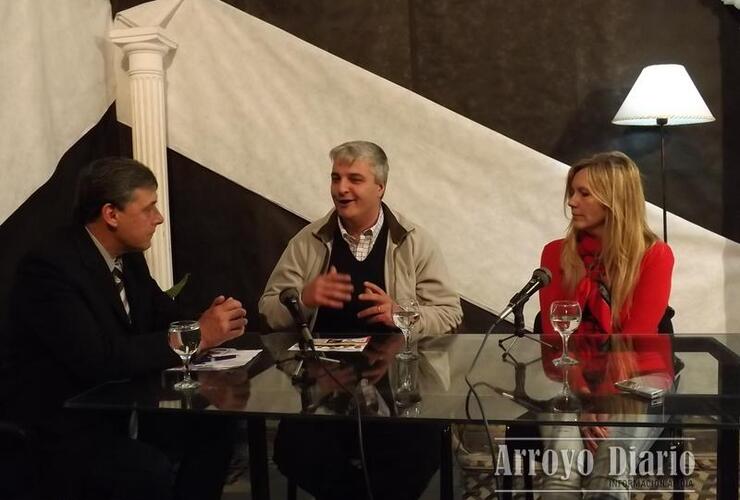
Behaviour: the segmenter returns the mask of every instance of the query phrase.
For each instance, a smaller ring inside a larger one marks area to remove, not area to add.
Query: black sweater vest
[[[351,276],[354,289],[351,302],[345,303],[343,309],[336,309],[325,307],[319,308],[313,331],[325,337],[345,333],[353,334],[362,333],[376,333],[393,331],[383,324],[368,324],[365,318],[356,318],[359,312],[375,303],[358,300],[358,295],[364,292],[364,281],[370,281],[385,290],[385,257],[388,234],[388,225],[385,221],[370,253],[364,261],[358,261],[351,252],[348,243],[342,238],[338,225],[334,235],[332,249],[329,266],[335,266],[339,273],[345,273]]]

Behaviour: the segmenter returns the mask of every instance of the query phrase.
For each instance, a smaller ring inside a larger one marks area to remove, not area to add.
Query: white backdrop
[[[335,145],[355,138],[378,142],[387,151],[391,166],[386,201],[427,228],[439,241],[463,297],[494,312],[500,309],[538,266],[541,246],[563,233],[567,223],[561,206],[566,166],[311,45],[283,31],[216,0],[184,0],[164,26],[167,32],[179,45],[167,70],[169,147],[305,218],[315,219],[330,209],[328,150]],[[671,303],[679,312],[674,325],[681,332],[739,332],[740,318],[729,313],[740,301],[740,245],[677,217],[669,215],[669,231],[677,262]],[[148,3],[118,14],[130,25],[146,26],[158,21],[173,2]],[[118,119],[129,124],[126,78],[119,63]],[[650,223],[660,232],[660,210],[649,206]],[[531,321],[538,307],[535,299],[528,305],[527,318]]]
[[[35,0],[0,1],[0,69],[0,166],[4,188],[0,195],[0,225],[39,187],[50,177],[63,154],[97,122],[113,102],[115,78],[112,70],[112,48],[106,38],[111,24],[111,11],[109,0],[73,0],[42,2]]]

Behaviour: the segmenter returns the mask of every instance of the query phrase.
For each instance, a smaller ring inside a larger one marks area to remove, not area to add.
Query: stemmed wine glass
[[[411,297],[406,299],[402,299],[393,305],[393,320],[395,325],[402,331],[405,341],[405,353],[410,353],[410,333],[418,322],[420,317],[420,311],[418,302]]]
[[[579,411],[582,407],[580,399],[572,391],[570,387],[570,376],[569,371],[573,365],[562,364],[563,378],[563,383],[561,393],[552,400],[552,410],[559,413],[574,413]]]
[[[184,321],[177,321],[170,323],[168,330],[169,345],[180,357],[183,362],[185,373],[183,380],[174,385],[175,390],[189,390],[199,387],[199,383],[191,378],[190,366],[190,362],[193,356],[197,352],[201,338],[201,332],[199,322],[192,320],[186,320]]]
[[[393,307],[392,311],[394,324],[402,331],[405,341],[405,349],[396,355],[397,383],[395,389],[395,399],[400,407],[407,407],[420,401],[421,399],[418,389],[418,382],[417,377],[419,358],[410,348],[410,335],[420,317],[420,310],[418,302],[410,297],[398,301]]]
[[[560,358],[553,360],[554,365],[558,367],[575,365],[579,362],[568,355],[568,341],[570,336],[578,327],[581,321],[581,309],[578,302],[569,300],[561,300],[552,302],[550,310],[550,320],[553,327],[560,335],[562,339],[563,348],[563,352]]]

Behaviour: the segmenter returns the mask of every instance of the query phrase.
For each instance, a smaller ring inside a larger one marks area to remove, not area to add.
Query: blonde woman
[[[541,263],[552,272],[552,283],[540,291],[540,303],[545,341],[558,343],[559,337],[548,320],[551,303],[556,300],[571,299],[578,301],[583,312],[583,320],[573,337],[595,335],[593,344],[597,346],[615,334],[623,333],[642,334],[658,333],[658,326],[668,306],[674,260],[670,247],[661,241],[646,225],[645,202],[639,170],[633,161],[622,152],[607,152],[574,163],[568,174],[564,200],[572,215],[565,238],[548,243],[543,249]],[[665,360],[647,355],[636,357],[634,371],[649,372],[665,368]],[[581,359],[587,368],[600,369],[590,363],[591,359]],[[547,349],[546,354],[553,357],[559,354]],[[587,351],[580,356],[592,354]]]
[[[645,212],[645,201],[638,166],[622,152],[607,152],[579,161],[572,166],[567,177],[564,202],[570,210],[571,219],[565,237],[546,244],[540,262],[552,272],[551,284],[539,291],[544,341],[559,347],[562,341],[548,320],[552,302],[558,300],[575,300],[580,304],[583,319],[570,341],[579,363],[568,371],[568,378],[575,393],[604,396],[617,393],[614,382],[639,375],[650,377],[651,383],[669,391],[673,378],[672,359],[667,337],[658,337],[659,324],[668,306],[674,260],[671,249],[647,227]],[[559,427],[541,426],[541,432],[546,448],[585,448],[595,455],[593,473],[586,478],[573,474],[568,481],[546,480],[547,490],[571,490],[554,498],[580,498],[583,486],[587,490],[615,490],[597,498],[627,498],[628,477],[610,477],[607,446],[648,449],[662,429],[608,426],[606,421],[603,426]],[[562,372],[553,366],[552,360],[561,353],[543,347],[544,368],[552,378],[562,377]],[[623,418],[616,412],[598,418],[613,421]],[[580,422],[589,420],[588,415],[580,415]],[[646,421],[651,419],[651,415],[643,415]]]

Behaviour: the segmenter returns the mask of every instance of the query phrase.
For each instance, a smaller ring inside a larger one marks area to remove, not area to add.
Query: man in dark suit
[[[100,383],[155,372],[180,364],[180,358],[169,348],[166,330],[170,321],[194,317],[182,312],[151,278],[142,252],[148,248],[156,228],[164,220],[157,208],[157,182],[151,171],[139,162],[123,158],[107,158],[93,162],[82,171],[78,188],[76,213],[77,225],[63,230],[41,248],[28,254],[19,265],[11,294],[9,360],[14,379],[8,399],[9,416],[34,434],[45,458],[42,472],[58,498],[219,498],[230,454],[226,425],[211,426],[222,431],[221,438],[208,436],[222,448],[214,451],[191,440],[206,431],[192,426],[203,425],[204,417],[162,420],[152,416],[141,416],[139,442],[128,437],[129,420],[105,414],[89,414],[64,410],[63,401]],[[219,295],[200,317],[203,350],[243,334],[246,314],[239,301]],[[164,448],[178,442],[204,457],[182,454],[177,480]]]

